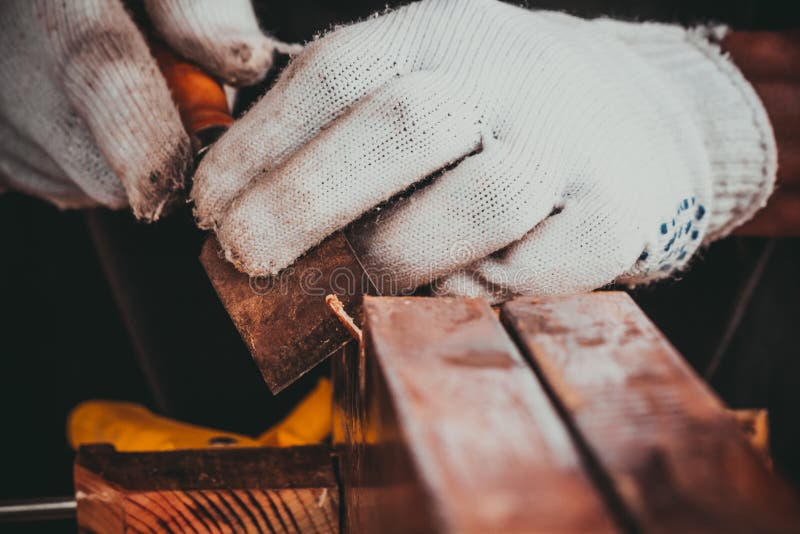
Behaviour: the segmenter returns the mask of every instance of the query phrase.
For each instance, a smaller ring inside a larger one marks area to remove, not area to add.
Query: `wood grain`
[[[79,451],[74,472],[79,530],[86,532],[108,533],[137,532],[166,533],[170,532],[227,533],[339,533],[339,495],[329,450],[322,447],[187,450],[158,453],[118,453],[108,445],[82,447]]]
[[[519,532],[606,532],[616,528],[600,494],[594,488],[564,426],[538,382],[485,301],[463,299],[395,298],[364,298],[364,351],[360,356],[351,350],[334,357],[334,364],[339,430],[333,434],[347,444],[341,466],[349,532]]]
[[[324,301],[327,294],[336,294],[351,317],[359,317],[362,296],[369,288],[369,281],[343,234],[336,233],[276,277],[268,278],[251,278],[237,270],[223,258],[219,243],[212,236],[205,242],[200,259],[219,297],[251,353],[263,377],[273,394],[278,393],[351,340],[350,334],[330,311]]]
[[[596,459],[613,483],[613,490],[621,497],[637,530],[652,532],[796,532],[800,527],[800,509],[796,495],[770,473],[720,402],[625,293],[605,292],[561,298],[515,300],[502,306],[501,317],[562,410],[568,424],[576,431],[587,455]]]

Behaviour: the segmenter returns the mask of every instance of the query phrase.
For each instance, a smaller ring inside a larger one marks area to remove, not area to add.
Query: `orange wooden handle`
[[[151,50],[155,58],[171,92],[173,100],[178,108],[182,122],[193,143],[193,148],[198,152],[202,151],[225,131],[233,121],[224,91],[219,82],[194,64],[176,55],[162,42],[152,40],[150,44]]]

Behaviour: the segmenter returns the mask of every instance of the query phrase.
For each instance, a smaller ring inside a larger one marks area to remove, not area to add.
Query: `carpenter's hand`
[[[435,280],[440,293],[486,295],[499,300],[515,293],[547,294],[592,289],[615,280],[636,283],[668,275],[683,267],[703,241],[723,235],[750,216],[770,193],[775,173],[774,140],[762,105],[735,67],[708,40],[715,30],[583,20],[557,13],[531,12],[490,0],[434,0],[422,2],[333,32],[310,44],[283,74],[276,86],[210,150],[198,171],[192,195],[200,224],[216,231],[228,258],[244,271],[258,275],[275,274],[321,240],[402,191],[402,196],[354,226],[351,234],[366,266],[387,292],[398,292]],[[420,181],[444,168],[430,183]]]
[[[189,143],[169,93],[144,40],[119,0],[5,0],[0,7],[0,77],[0,184],[40,196],[66,208],[100,204],[116,208],[130,204],[137,216],[155,220],[182,185],[191,160]],[[245,84],[260,78],[271,65],[273,49],[278,43],[260,33],[249,0],[218,2],[214,0],[146,0],[146,9],[157,32],[176,50],[230,83]]]

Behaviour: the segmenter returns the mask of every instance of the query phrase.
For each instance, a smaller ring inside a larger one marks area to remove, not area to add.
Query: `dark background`
[[[186,210],[152,226],[134,222],[127,213],[94,212],[61,212],[41,201],[15,194],[0,195],[0,227],[3,236],[0,260],[0,500],[71,494],[71,454],[64,433],[67,412],[83,399],[104,398],[138,401],[161,413],[184,420],[252,434],[260,432],[285,413],[288,406],[310,386],[307,380],[276,400],[268,392],[197,262],[202,234],[194,228]],[[800,240],[731,239],[712,245],[683,278],[636,291],[633,296],[689,360],[733,407],[770,407],[778,461],[792,473],[798,448],[793,413],[800,404],[797,391],[800,380],[798,307],[800,303]],[[740,28],[783,28],[800,26],[796,3],[741,1],[731,2],[599,1],[527,2],[532,7],[559,9],[586,16],[611,15],[623,18],[691,23],[714,20]],[[262,26],[284,40],[303,42],[334,24],[363,17],[384,7],[384,2],[305,1],[256,3]],[[68,522],[53,527],[71,529]]]

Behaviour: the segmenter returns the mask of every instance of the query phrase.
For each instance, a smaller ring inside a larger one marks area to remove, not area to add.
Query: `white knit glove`
[[[0,184],[43,197],[62,207],[78,207],[99,204],[117,208],[130,204],[138,217],[155,220],[175,192],[181,188],[191,160],[189,142],[165,83],[139,31],[118,0],[4,0],[0,5],[0,78],[4,84],[0,96]],[[218,2],[214,0],[146,0],[146,6],[155,29],[176,50],[230,83],[250,83],[262,76],[271,65],[273,48],[280,44],[260,33],[249,0]]]
[[[514,294],[551,294],[593,289],[615,280],[636,283],[662,277],[682,268],[704,240],[718,238],[749,217],[767,198],[774,182],[776,154],[771,128],[761,103],[739,72],[708,40],[709,29],[686,30],[672,26],[583,20],[557,13],[528,11],[491,0],[429,0],[338,30],[310,44],[285,72],[275,87],[210,150],[196,176],[193,196],[200,225],[215,229],[228,258],[244,271],[257,275],[275,274],[321,240],[397,194],[403,195],[353,227],[350,234],[369,272],[386,293],[397,293],[434,280],[439,293],[481,295],[500,300]],[[444,168],[430,183],[419,181]]]

